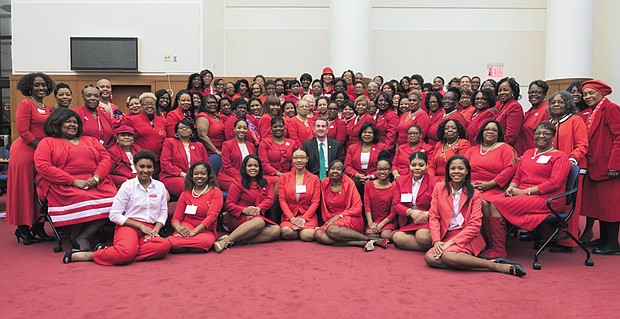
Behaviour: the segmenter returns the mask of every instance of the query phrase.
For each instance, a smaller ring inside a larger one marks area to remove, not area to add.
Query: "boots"
[[[486,235],[490,238],[490,248],[485,252],[483,257],[488,259],[499,258],[506,258],[507,254],[505,249],[506,239],[506,223],[504,219],[500,217],[488,217],[489,224],[490,234]]]

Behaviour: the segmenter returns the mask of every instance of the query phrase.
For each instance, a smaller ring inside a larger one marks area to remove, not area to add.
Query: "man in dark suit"
[[[321,118],[314,120],[314,127],[315,137],[308,140],[303,143],[302,148],[306,153],[308,157],[307,167],[308,171],[320,177],[321,179],[327,176],[327,170],[330,162],[336,159],[343,161],[343,153],[340,143],[336,140],[327,138],[327,133],[328,125],[327,120]],[[320,162],[321,152],[321,147],[324,159],[323,163]],[[321,167],[323,170],[323,174],[321,174]]]

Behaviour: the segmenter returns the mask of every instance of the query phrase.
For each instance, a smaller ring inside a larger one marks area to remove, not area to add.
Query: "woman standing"
[[[54,95],[56,102],[56,108],[58,108],[62,107],[66,108],[70,107],[70,106],[72,102],[72,91],[70,87],[65,83],[60,83],[56,84],[56,86],[54,90]]]
[[[466,130],[467,138],[473,146],[474,144],[475,146],[477,137],[484,123],[495,118],[494,107],[496,100],[495,96],[492,90],[488,89],[482,89],[472,95],[471,99],[473,104],[474,104],[475,110],[473,114],[469,125]]]
[[[349,145],[360,142],[358,135],[359,131],[364,123],[374,123],[375,121],[371,115],[367,113],[368,100],[365,96],[361,96],[356,98],[354,111],[356,115],[352,120],[347,123],[347,129],[348,141]]]
[[[220,112],[215,95],[208,94],[203,97],[203,105],[196,117],[196,129],[198,137],[211,154],[221,155],[222,145],[225,140],[225,126],[224,122],[220,117]]]
[[[439,125],[443,120],[443,115],[445,114],[445,110],[441,106],[443,97],[440,93],[436,92],[430,92],[426,94],[425,104],[428,108],[428,113],[430,122],[429,123],[428,131],[425,133],[427,138],[427,143],[433,147],[436,145],[439,140],[438,135],[438,129]]]
[[[440,142],[436,144],[430,161],[429,170],[430,175],[439,177],[440,182],[444,180],[447,172],[445,171],[446,163],[452,156],[465,154],[465,152],[472,146],[465,137],[465,129],[458,120],[449,119],[442,122],[439,127],[438,132],[438,137]]]
[[[82,121],[83,135],[93,137],[98,140],[104,147],[109,148],[115,143],[114,138],[115,137],[113,125],[111,117],[99,106],[100,97],[99,90],[93,86],[87,86],[82,91],[82,96],[84,104],[80,107],[74,110],[80,117]]]
[[[265,138],[262,139],[258,149],[258,155],[262,162],[266,178],[275,185],[281,176],[291,170],[291,159],[294,147],[294,141],[284,137],[285,123],[281,117],[276,116],[271,119],[271,137]]]
[[[581,88],[582,81],[576,81],[571,83],[566,90],[571,96],[572,99],[578,113],[582,118],[585,124],[586,123],[592,111],[592,110],[585,102],[583,98],[583,92]]]
[[[156,102],[156,111],[157,115],[160,115],[165,117],[168,112],[170,111],[172,98],[171,100],[171,97],[169,92],[163,89],[160,89],[155,92]]]
[[[517,155],[522,155],[524,151],[535,147],[534,142],[534,137],[531,135],[535,126],[540,122],[548,120],[549,116],[548,109],[548,105],[545,99],[548,89],[547,83],[541,80],[536,80],[530,83],[528,93],[528,99],[532,106],[529,110],[525,112],[520,135],[515,144],[515,150],[517,151]]]
[[[432,156],[433,148],[422,140],[422,130],[418,125],[414,124],[409,127],[407,131],[408,143],[399,145],[394,156],[392,174],[395,180],[399,178],[400,175],[407,175],[410,171],[410,157],[413,153],[420,152],[424,152],[428,157]]]
[[[510,78],[506,77],[498,82],[497,96],[499,101],[496,106],[498,112],[495,117],[495,120],[499,122],[505,133],[505,142],[513,146],[514,146],[521,132],[521,127],[523,123],[524,114],[521,104],[517,101],[520,97],[520,92],[519,85],[514,78]]]
[[[205,85],[203,77],[198,73],[192,73],[188,78],[188,84],[187,82],[186,90],[192,92],[197,92],[204,96],[205,95],[207,94],[207,91],[204,89]]]
[[[277,116],[281,116],[282,110],[281,105],[279,100],[276,96],[270,95],[272,96],[267,96],[263,105],[263,114],[260,118],[258,126],[261,139],[266,139],[271,137],[271,125],[272,118]],[[286,121],[285,119],[285,130],[286,128]]]
[[[135,130],[134,143],[137,150],[147,149],[153,151],[156,157],[159,158],[163,146],[163,142],[167,136],[166,131],[166,121],[163,117],[156,114],[156,98],[152,93],[148,92],[140,95],[140,103],[143,111],[138,115],[126,118],[126,124]],[[156,161],[156,168],[158,164]]]
[[[178,122],[183,119],[187,118],[188,119],[194,120],[194,110],[192,104],[192,93],[186,90],[182,90],[176,94],[172,109],[167,115],[165,119],[166,123],[166,132],[169,137],[175,136],[175,128]]]
[[[407,100],[408,100],[409,111],[404,113],[400,116],[399,123],[397,127],[398,137],[397,141],[398,145],[407,144],[409,137],[407,133],[408,129],[413,125],[417,125],[421,129],[422,133],[421,139],[425,139],[430,123],[430,119],[427,113],[421,109],[422,94],[418,90],[413,90],[409,95]]]
[[[330,102],[327,108],[327,118],[328,126],[327,137],[338,141],[342,145],[344,146],[346,141],[347,135],[347,123],[342,119],[338,117],[339,108],[335,102]]]
[[[289,120],[287,124],[288,134],[290,139],[294,141],[296,147],[301,147],[305,141],[313,137],[314,133],[313,126],[314,128],[313,120],[308,117],[310,110],[308,102],[304,99],[298,101],[297,106],[297,115]]]
[[[230,115],[227,119],[225,123],[225,136],[227,141],[232,139],[236,137],[235,127],[238,120],[242,120],[246,122],[247,128],[245,137],[250,143],[254,144],[258,144],[260,141],[260,137],[259,132],[257,127],[247,118],[249,107],[245,100],[240,98],[234,101],[232,107],[234,114]]]
[[[242,166],[242,162],[248,155],[256,153],[254,144],[246,140],[246,135],[248,130],[248,126],[245,120],[238,118],[234,124],[234,138],[224,142],[222,148],[222,167],[218,175],[220,186],[222,190],[227,191],[234,182],[239,179],[239,172]]]
[[[376,179],[376,165],[380,152],[386,149],[385,144],[379,142],[378,130],[376,126],[370,123],[365,123],[361,128],[358,134],[361,143],[352,144],[347,149],[345,163],[345,173],[352,178],[355,183],[360,196],[363,197],[364,185],[367,182]]]
[[[141,112],[141,108],[140,104],[139,97],[133,95],[129,95],[126,100],[126,105],[128,109],[128,113],[123,115],[125,116],[124,117],[137,115]]]
[[[377,116],[375,124],[378,130],[378,134],[381,141],[386,145],[386,149],[391,151],[395,148],[397,135],[397,131],[396,129],[399,123],[399,119],[397,114],[391,107],[391,95],[383,91],[375,100],[378,110]]]

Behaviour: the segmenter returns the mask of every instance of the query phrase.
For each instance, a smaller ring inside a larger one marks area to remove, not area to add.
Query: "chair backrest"
[[[213,154],[209,156],[209,161],[216,177],[218,174],[221,168],[222,164],[221,160],[221,156],[216,154]]]
[[[571,170],[570,168],[569,174],[567,178],[566,191],[570,191],[578,188],[579,184],[580,169],[578,165],[571,165]],[[567,205],[571,204],[576,198],[577,194],[578,193],[574,193],[569,196],[567,196],[566,201]]]

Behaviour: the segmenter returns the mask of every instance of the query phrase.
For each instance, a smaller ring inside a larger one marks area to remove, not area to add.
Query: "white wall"
[[[596,0],[594,8],[595,17],[594,22],[594,30],[593,77],[604,81],[612,87],[614,91],[609,97],[611,101],[620,104],[620,20],[618,16],[620,13],[620,1],[614,0]]]

